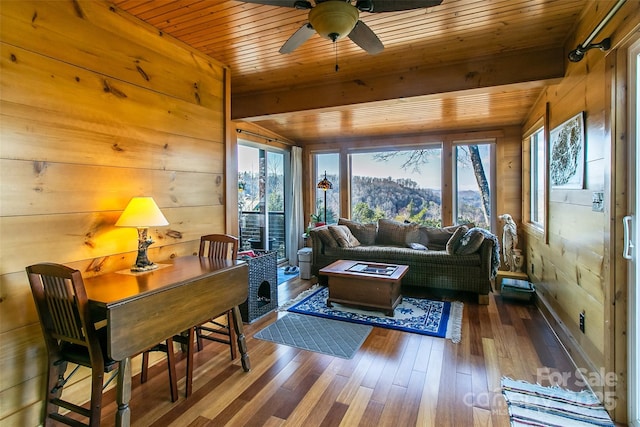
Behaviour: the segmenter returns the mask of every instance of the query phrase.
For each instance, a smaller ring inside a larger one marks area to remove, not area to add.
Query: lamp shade
[[[327,178],[326,172],[325,170],[324,178],[320,181],[318,182],[317,187],[317,188],[325,191],[331,189],[332,189],[332,184]]]
[[[136,227],[165,226],[169,224],[169,223],[160,210],[152,197],[133,197],[130,201],[118,220],[115,225],[125,227]]]

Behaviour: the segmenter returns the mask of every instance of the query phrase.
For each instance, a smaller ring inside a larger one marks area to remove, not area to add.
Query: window
[[[440,146],[429,146],[429,147],[400,151],[383,151],[350,154],[351,172],[351,219],[361,222],[374,222],[381,218],[395,219],[401,221],[405,220],[431,226],[438,226],[442,224],[441,194],[442,166],[442,150]]]
[[[485,143],[472,144],[458,144],[454,146],[454,154],[456,159],[454,173],[454,219],[457,224],[473,223],[478,227],[491,230],[494,209],[493,204],[492,186],[493,164],[492,158],[493,144]]]
[[[545,147],[544,128],[540,128],[529,137],[530,155],[530,178],[529,222],[538,229],[544,229],[545,223],[546,175],[546,154]]]
[[[254,146],[238,144],[238,192],[240,231],[240,245],[242,249],[266,249],[277,250],[279,259],[284,259],[286,255],[285,204],[284,194],[285,168],[287,153],[267,150]]]
[[[323,190],[316,187],[314,207],[316,208],[313,213],[319,221],[331,224],[337,222],[340,215],[340,176],[339,172],[340,168],[340,157],[339,153],[323,153],[314,155],[315,173],[315,177],[314,186],[325,178],[325,173],[327,179],[332,185],[331,189]],[[326,220],[325,217],[325,199],[326,201]]]

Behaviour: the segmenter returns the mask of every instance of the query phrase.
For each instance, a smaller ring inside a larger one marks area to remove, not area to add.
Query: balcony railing
[[[285,232],[285,217],[282,211],[269,212],[268,233],[269,244],[266,248],[263,241],[266,231],[264,228],[264,223],[261,219],[262,213],[253,211],[241,211],[239,220],[240,222],[240,246],[241,250],[259,249],[265,249],[276,250],[279,260],[286,258],[285,243],[286,239]]]

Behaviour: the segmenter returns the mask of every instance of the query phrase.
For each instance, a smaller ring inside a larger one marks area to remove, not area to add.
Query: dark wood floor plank
[[[470,354],[471,356],[471,340],[467,339],[459,341],[457,351],[456,372],[458,373],[471,374]],[[463,316],[462,323],[462,335],[469,336],[470,332],[469,318]]]
[[[309,374],[304,376],[303,381],[301,381],[295,389],[289,389],[289,397],[285,394],[281,395],[279,391],[275,398],[282,403],[274,413],[274,416],[284,419],[287,419],[295,409],[310,389],[311,389],[318,379],[320,375],[315,371],[309,371]],[[283,389],[283,391],[288,389],[281,388]]]
[[[276,371],[271,372],[269,375],[262,375],[259,381],[253,383],[255,384],[259,382],[263,384],[261,387],[256,387],[259,391],[251,397],[251,403],[232,413],[232,417],[227,420],[220,419],[219,425],[225,425],[229,423],[237,425],[263,425],[285,402],[293,392],[282,387],[291,376],[302,371],[300,368],[304,365],[304,358],[302,361],[297,357],[293,357],[286,365],[278,369],[277,374],[272,376]],[[265,379],[269,379],[268,383],[262,383]],[[245,396],[244,392],[241,397]],[[300,356],[299,352],[296,356]]]
[[[470,345],[469,350],[470,354],[476,356],[482,356],[482,336],[480,323],[479,308],[478,304],[466,304],[464,308],[465,314],[468,320],[469,329],[468,340]]]
[[[297,425],[313,427],[322,425],[325,421],[329,412],[334,408],[337,398],[348,382],[348,378],[340,375],[335,375],[327,387],[316,402],[308,402],[312,404],[311,408],[304,407],[298,417],[291,417],[292,425]],[[341,407],[346,413],[346,404]],[[306,413],[306,417],[301,416]],[[302,423],[297,422],[302,419]]]
[[[539,329],[540,325],[537,325],[535,321],[528,319],[523,319],[523,324],[528,332],[529,340],[532,344],[540,360],[544,366],[553,366],[555,362],[552,354],[549,350],[549,347],[547,343],[547,337]]]
[[[220,426],[229,424],[229,421],[234,418],[237,414],[247,407],[248,402],[244,399],[240,398],[236,398],[220,412],[213,418],[211,420],[212,425],[218,425]]]
[[[384,403],[379,402],[374,400],[370,400],[365,410],[363,415],[358,424],[360,426],[366,427],[373,426],[380,426],[385,425],[383,419],[383,413],[386,407],[385,407]]]
[[[512,325],[511,315],[510,317],[508,310],[504,307],[505,301],[501,296],[495,296],[495,298],[494,298],[498,312],[500,315],[500,319],[503,325]]]
[[[412,370],[411,374],[402,403],[395,425],[400,426],[411,426],[418,425],[417,422],[418,414],[426,377],[426,372],[423,372]]]
[[[336,427],[340,425],[349,407],[344,404],[339,402],[335,402],[325,416],[320,425],[320,427]]]

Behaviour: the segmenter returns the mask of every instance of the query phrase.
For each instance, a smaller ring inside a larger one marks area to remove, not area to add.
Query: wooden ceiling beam
[[[445,93],[521,83],[544,81],[549,82],[563,77],[566,63],[565,55],[561,47],[535,51],[525,51],[433,67],[414,67],[389,75],[376,75],[374,70],[369,74],[358,79],[342,82],[338,81],[334,82],[326,81],[316,85],[296,87],[295,83],[287,87],[262,92],[242,93],[232,93],[232,119],[250,119],[266,118],[270,115],[291,112],[312,110],[387,100]]]

